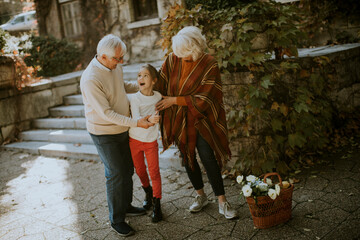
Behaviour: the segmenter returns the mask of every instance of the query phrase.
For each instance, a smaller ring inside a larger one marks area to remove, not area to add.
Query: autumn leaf
[[[286,117],[288,115],[289,109],[286,105],[282,103],[280,107],[280,112]]]
[[[289,134],[288,137],[289,144],[293,150],[296,146],[301,147],[306,143],[306,139],[303,137],[301,133],[296,133],[294,134]]]
[[[281,130],[282,130],[282,125],[283,125],[281,121],[277,119],[272,119],[271,124],[274,131]]]
[[[305,78],[310,76],[310,74],[308,70],[302,69],[300,72],[300,78]]]
[[[273,102],[272,107],[271,105],[271,110],[278,110],[279,108],[279,104],[277,102]]]
[[[273,138],[272,140],[271,136],[266,136],[265,144],[266,143],[267,144],[271,144],[273,142]]]
[[[290,169],[287,164],[283,161],[279,161],[277,164],[276,169],[279,173],[284,174],[286,174]]]

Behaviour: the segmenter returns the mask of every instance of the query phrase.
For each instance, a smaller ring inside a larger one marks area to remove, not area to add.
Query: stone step
[[[17,142],[1,146],[1,149],[15,150],[13,149],[19,150],[33,154],[40,154],[46,156],[78,159],[93,160],[100,160],[95,146],[91,144],[80,144],[62,143],[58,143],[35,141],[25,141],[21,142]],[[165,169],[172,168],[177,170],[184,171],[184,168],[182,167],[180,158],[177,149],[169,149],[162,153],[161,154],[162,149],[160,147],[159,152],[159,165],[161,169]]]
[[[82,105],[83,103],[81,94],[76,94],[78,95],[74,95],[66,96],[64,98],[64,104],[67,105]]]
[[[74,143],[89,144],[93,144],[92,140],[89,134],[86,130],[59,129],[55,130],[40,129],[36,130],[33,130],[21,132],[18,137],[23,141],[46,141],[56,143],[71,143],[76,144]]]
[[[70,143],[77,144],[75,143],[86,144],[93,144],[92,140],[87,130],[79,129],[57,129],[39,129],[24,131],[19,134],[19,138],[23,141],[47,141],[57,143]],[[158,140],[159,148],[162,148],[162,144],[161,140]],[[173,145],[169,147],[172,149],[176,149],[177,148]]]
[[[63,106],[55,107],[49,109],[50,115],[52,117],[65,117],[63,116],[72,117],[84,117],[84,106],[82,105],[71,105],[67,106]]]
[[[36,119],[32,121],[32,124],[33,128],[42,129],[86,129],[86,123],[85,118],[45,118],[43,119]]]
[[[35,141],[25,141],[21,142],[17,142],[9,144],[2,146],[3,148],[8,149],[15,149],[19,150],[33,154],[40,154],[45,156],[58,157],[63,157],[79,159],[88,159],[99,160],[95,146],[91,144],[80,144],[62,143],[58,143]]]

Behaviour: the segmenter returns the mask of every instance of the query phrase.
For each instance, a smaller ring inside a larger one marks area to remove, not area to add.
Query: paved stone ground
[[[360,239],[360,149],[353,150],[331,155],[332,160],[302,171],[296,177],[301,181],[296,184],[293,196],[293,216],[289,222],[269,229],[254,229],[249,209],[243,198],[239,197],[240,185],[229,179],[225,179],[227,198],[240,214],[240,218],[236,220],[225,220],[218,212],[217,203],[208,183],[205,188],[212,201],[201,213],[190,214],[187,209],[195,193],[188,180],[185,172],[170,170],[161,170],[164,191],[162,203],[165,220],[153,225],[149,216],[133,217],[126,218],[137,232],[127,239],[322,239]],[[101,162],[53,158],[12,151],[1,151],[0,156],[0,240],[29,239],[48,239],[52,240],[79,239],[99,240],[121,239],[109,227],[105,188],[104,170]],[[134,197],[133,204],[140,206],[144,195],[137,176],[134,174]]]

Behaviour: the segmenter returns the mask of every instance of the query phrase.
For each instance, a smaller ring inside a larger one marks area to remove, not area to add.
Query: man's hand
[[[146,129],[150,127],[155,125],[155,124],[148,121],[148,119],[152,116],[150,115],[147,116],[138,120],[137,123],[137,127],[141,127]]]
[[[156,109],[156,111],[161,111],[167,108],[173,106],[171,105],[176,105],[176,97],[163,96],[163,99],[160,101],[155,105]]]
[[[151,117],[147,120],[150,122],[155,124],[159,122],[160,118],[159,112],[157,110],[155,113],[151,115]]]

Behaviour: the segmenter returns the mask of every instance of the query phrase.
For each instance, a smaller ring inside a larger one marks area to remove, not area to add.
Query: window
[[[18,17],[13,20],[12,23],[13,24],[23,23],[25,20],[24,16],[20,16],[22,17]]]
[[[36,18],[35,14],[36,13],[32,14],[26,16],[26,20],[29,21],[36,20]]]
[[[81,10],[79,1],[65,1],[63,0],[58,2],[64,2],[66,3],[61,4],[61,8],[62,20],[64,29],[65,37],[69,37],[69,38],[78,36],[82,33],[81,20]]]
[[[135,21],[139,21],[148,19],[157,18],[158,16],[157,1],[155,0],[133,0],[132,3],[133,3],[134,15],[134,19]]]

